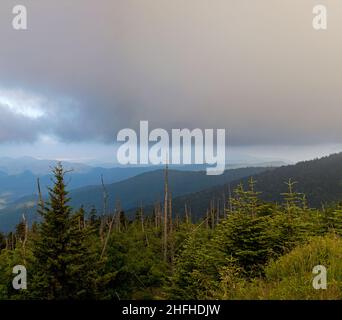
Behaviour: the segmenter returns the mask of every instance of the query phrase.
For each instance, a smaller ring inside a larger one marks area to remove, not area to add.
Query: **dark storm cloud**
[[[31,142],[35,141],[38,137],[38,133],[42,131],[41,123],[37,121],[32,119],[29,121],[27,121],[27,117],[19,114],[15,114],[11,112],[4,107],[0,103],[0,110],[1,114],[0,119],[0,143],[9,141],[26,142],[28,141]]]
[[[342,5],[331,0],[325,0],[329,8],[329,29],[325,32],[315,32],[311,26],[313,1],[248,0],[108,0],[94,1],[90,0],[56,1],[49,0],[21,1],[27,6],[29,30],[22,33],[11,29],[12,8],[17,1],[2,0],[0,6],[0,87],[19,89],[46,97],[45,115],[38,119],[29,119],[1,109],[0,141],[32,141],[42,134],[56,135],[65,141],[92,141],[114,142],[116,131],[126,127],[137,127],[140,120],[149,120],[152,127],[173,128],[227,128],[230,145],[261,144],[309,144],[342,142],[342,128],[340,124],[342,100],[342,47],[339,34],[342,26]]]

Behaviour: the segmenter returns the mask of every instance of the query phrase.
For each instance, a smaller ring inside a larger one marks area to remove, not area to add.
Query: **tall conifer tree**
[[[33,265],[31,285],[33,290],[30,292],[35,292],[36,298],[53,299],[71,299],[88,298],[94,293],[95,277],[90,276],[94,269],[91,263],[95,259],[92,259],[92,255],[85,242],[86,231],[80,228],[78,222],[68,204],[69,200],[64,180],[65,172],[61,164],[59,164],[53,169],[54,179],[54,186],[49,189],[49,201],[44,204],[41,201],[39,211],[43,219],[39,229],[39,234],[34,244],[33,248],[34,261]]]

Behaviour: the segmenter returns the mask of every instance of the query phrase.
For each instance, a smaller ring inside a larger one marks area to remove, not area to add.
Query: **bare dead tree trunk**
[[[185,218],[186,224],[189,224],[189,216],[188,212],[187,203],[185,203]]]
[[[174,245],[172,235],[173,237],[173,221],[172,204],[172,194],[170,191],[169,196],[169,235],[170,239],[169,243],[170,249],[170,253],[171,265],[173,265],[174,257]]]
[[[163,240],[164,258],[164,262],[167,262],[168,246],[168,201],[168,197],[169,193],[168,188],[168,165],[166,165],[165,174],[165,178],[164,197],[164,231]]]
[[[108,242],[112,229],[113,224],[114,222],[115,216],[114,214],[109,225],[109,227],[106,238],[104,244],[101,254],[101,259],[102,259],[105,253],[107,246]]]
[[[114,214],[112,217],[111,221],[110,222],[106,238],[104,244],[101,254],[101,259],[102,259],[105,253],[107,246],[111,233],[112,229],[115,219],[116,215]]]
[[[26,266],[26,245],[28,237],[28,224],[25,216],[25,212],[23,215],[24,230],[24,237],[22,245],[23,251],[23,257],[24,263]]]
[[[100,235],[101,243],[103,243],[104,239],[104,234],[103,236],[104,228],[104,218],[106,217],[107,211],[107,207],[108,195],[104,182],[103,176],[101,173],[101,183],[103,191],[103,209],[100,226]]]
[[[171,235],[173,231],[173,222],[172,205],[172,194],[170,191],[169,196],[169,209],[168,207],[169,213],[169,219],[168,217],[169,225],[169,231]]]
[[[141,221],[142,233],[143,233],[145,237],[146,245],[149,246],[149,242],[147,234],[145,231],[144,225],[144,221],[143,208],[142,203],[140,209]]]

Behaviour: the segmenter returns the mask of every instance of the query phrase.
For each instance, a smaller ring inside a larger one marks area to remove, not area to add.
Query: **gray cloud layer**
[[[0,142],[15,141],[22,142],[27,141],[32,142],[36,140],[38,136],[37,135],[41,130],[40,123],[36,121],[29,121],[23,116],[14,114],[6,109],[2,109],[2,106],[0,105],[1,114],[0,119]]]
[[[40,119],[28,119],[0,107],[0,141],[33,141],[40,134],[54,134],[66,141],[94,140],[112,142],[117,131],[125,127],[136,127],[140,120],[149,120],[152,127],[173,128],[227,128],[230,144],[239,145],[262,144],[310,144],[342,142],[341,110],[342,104],[342,47],[341,43],[342,17],[342,3],[330,0],[325,1],[329,9],[329,29],[325,32],[314,31],[311,26],[313,1],[281,0],[99,0],[58,0],[22,0],[27,5],[29,16],[29,31],[18,32],[11,29],[12,9],[16,1],[2,0],[0,6],[0,88],[18,88],[46,97],[45,116]]]

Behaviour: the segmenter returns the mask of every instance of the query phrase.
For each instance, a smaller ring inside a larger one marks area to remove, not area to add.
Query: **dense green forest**
[[[257,174],[252,173],[248,176],[242,177],[231,182],[227,181],[224,185],[217,185],[213,187],[186,195],[182,195],[174,198],[173,205],[176,212],[183,207],[185,202],[191,204],[193,211],[198,217],[204,214],[209,204],[213,199],[218,200],[222,203],[223,195],[227,195],[230,189],[236,189],[241,182],[247,187],[250,176],[254,176],[257,181],[257,190],[262,191],[260,198],[265,201],[281,203],[284,200],[282,194],[286,192],[287,187],[285,182],[291,179],[298,182],[296,185],[296,191],[305,194],[310,207],[320,208],[324,205],[341,201],[342,197],[342,153],[337,153],[321,158],[307,161],[303,161],[296,164],[269,169]]]
[[[104,191],[103,212],[85,211],[82,207],[77,210],[71,208],[65,181],[66,173],[60,164],[54,170],[54,185],[49,191],[49,200],[39,199],[38,212],[43,219],[29,227],[25,218],[10,234],[0,234],[0,299],[307,299],[342,299],[342,203],[336,203],[317,209],[311,209],[305,195],[296,191],[296,181],[286,181],[287,191],[281,194],[282,201],[275,203],[264,201],[256,188],[257,180],[249,179],[247,188],[241,183],[227,196],[224,210],[219,211],[213,206],[201,220],[192,221],[190,211],[181,216],[175,215],[172,209],[172,198],[165,178],[165,198],[163,204],[155,207],[152,215],[145,214],[143,209],[138,209],[134,219],[127,219],[119,204],[114,212],[107,212],[107,197]],[[28,273],[27,290],[17,291],[12,288],[13,270],[14,265],[25,265]],[[327,267],[327,290],[317,290],[312,287],[313,269],[317,264]]]

